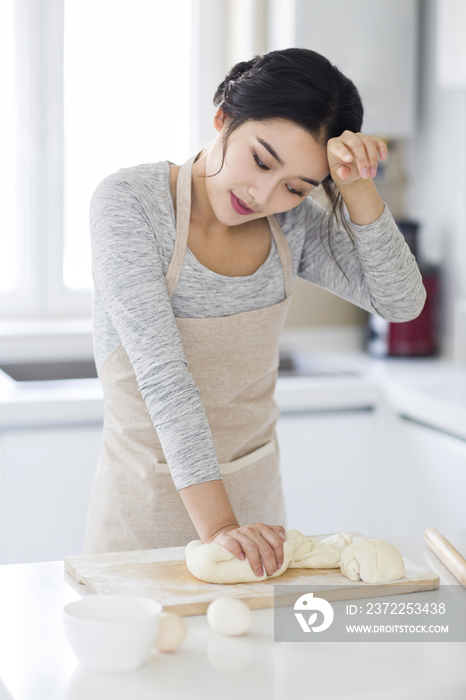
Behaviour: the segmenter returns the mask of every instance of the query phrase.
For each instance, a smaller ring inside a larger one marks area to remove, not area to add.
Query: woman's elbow
[[[425,305],[427,297],[427,292],[421,281],[420,287],[416,291],[416,293],[409,297],[409,299],[404,298],[400,304],[390,309],[390,312],[381,314],[385,320],[396,323],[401,323],[411,321],[418,317],[421,313]]]

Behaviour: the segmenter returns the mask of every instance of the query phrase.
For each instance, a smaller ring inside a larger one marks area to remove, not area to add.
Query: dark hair
[[[219,86],[214,97],[214,105],[224,111],[227,117],[223,149],[222,168],[229,138],[234,130],[244,123],[251,120],[263,121],[275,118],[281,118],[292,122],[309,132],[318,143],[325,144],[331,138],[340,136],[346,129],[358,133],[362,127],[363,107],[359,93],[355,85],[324,57],[312,50],[299,48],[290,48],[255,56],[251,61],[237,63]],[[321,184],[329,199],[330,210],[334,216],[343,212],[343,201],[330,175]],[[351,236],[350,230],[343,216],[343,226]],[[331,249],[329,225],[329,244]]]

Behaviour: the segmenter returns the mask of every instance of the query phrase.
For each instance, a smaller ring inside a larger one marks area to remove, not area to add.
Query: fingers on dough
[[[196,540],[189,543],[186,548],[186,566],[193,576],[205,582],[230,584],[261,581],[282,575],[289,568],[338,568],[342,553],[352,540],[350,535],[343,533],[332,536],[321,542],[305,536],[298,530],[293,529],[286,532],[286,537],[284,543],[284,561],[282,567],[269,578],[265,572],[261,577],[255,575],[251,568],[247,559],[241,561],[219,543],[210,543],[202,544],[202,540]]]

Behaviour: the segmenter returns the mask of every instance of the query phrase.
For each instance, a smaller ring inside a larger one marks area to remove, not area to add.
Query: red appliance
[[[439,272],[437,268],[420,263],[417,254],[417,237],[419,226],[418,222],[408,221],[398,221],[397,225],[404,236],[412,252],[418,261],[427,295],[425,305],[419,316],[411,321],[400,323],[389,322],[374,314],[370,315],[367,332],[367,348],[372,355],[379,357],[391,356],[408,357],[416,357],[434,355],[438,352],[437,333],[437,314],[440,285]]]
[[[422,275],[427,294],[426,303],[420,315],[416,318],[410,321],[402,323],[389,323],[388,336],[388,356],[421,356],[434,355],[437,351],[437,345],[435,328],[436,302],[438,297],[439,285],[438,275],[434,270]]]

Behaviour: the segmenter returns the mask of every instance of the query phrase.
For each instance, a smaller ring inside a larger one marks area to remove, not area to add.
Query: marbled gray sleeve
[[[283,274],[277,249],[273,240],[268,258],[254,274],[246,277],[225,277],[205,268],[188,249],[178,285],[170,301],[163,281],[174,246],[176,224],[169,186],[169,162],[163,161],[120,170],[104,179],[95,190],[91,203],[90,222],[94,284],[93,320],[95,357],[98,371],[120,341],[131,359],[140,390],[160,439],[177,490],[198,483],[221,478],[212,437],[198,389],[189,372],[174,316],[203,318],[229,315],[277,304],[285,298]],[[425,300],[425,292],[417,265],[387,208],[379,220],[367,226],[351,226],[355,243],[345,233],[334,229],[331,236],[333,253],[340,267],[328,252],[325,242],[327,214],[316,202],[307,197],[297,208],[276,216],[290,245],[293,262],[293,273],[389,320],[406,321],[419,315]]]

